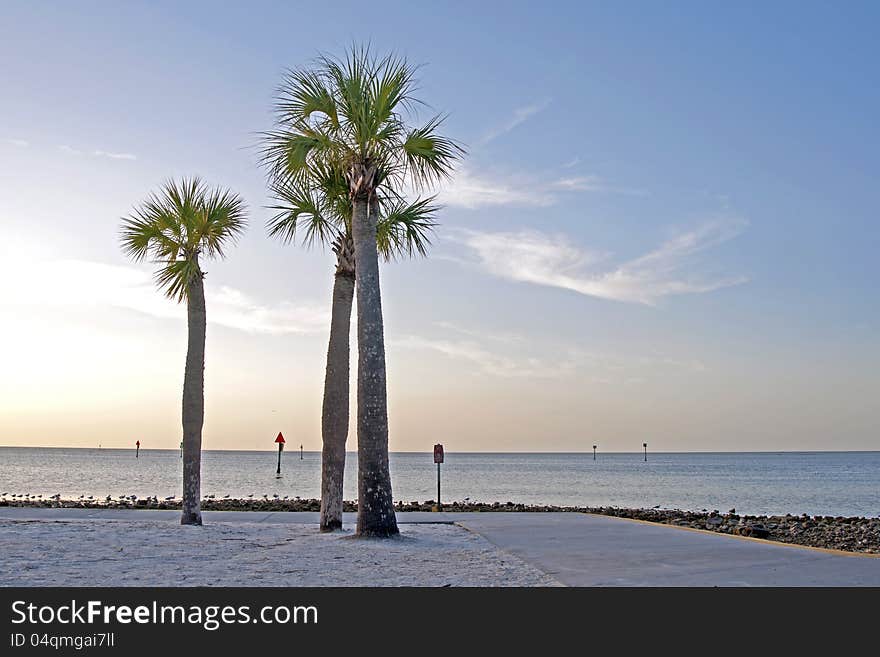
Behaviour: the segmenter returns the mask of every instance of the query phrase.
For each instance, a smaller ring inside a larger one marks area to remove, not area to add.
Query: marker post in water
[[[278,461],[277,465],[276,478],[281,478],[281,456],[285,442],[285,440],[282,433],[280,431],[278,435],[275,440],[278,445]]]
[[[444,450],[442,444],[435,444],[434,449],[434,461],[437,465],[437,503],[434,510],[439,511],[441,510],[441,487],[440,466],[444,459]]]
[[[593,459],[595,462],[596,458],[596,453],[597,445],[593,445]]]
[[[301,451],[301,460],[303,460],[303,447],[302,443],[300,447]]]
[[[136,442],[136,458],[139,458],[139,452],[140,442],[138,439]]]
[[[647,442],[643,443],[644,453],[644,461],[647,462]]]
[[[183,450],[184,444],[183,439],[180,443],[180,456],[181,460],[183,456]]]

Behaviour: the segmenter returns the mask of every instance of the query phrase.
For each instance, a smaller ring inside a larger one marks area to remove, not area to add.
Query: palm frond
[[[311,122],[314,113],[320,113],[329,121],[331,126],[335,128],[339,127],[338,112],[335,99],[331,90],[326,83],[326,77],[317,71],[303,70],[292,70],[287,72],[277,93],[276,112],[281,123],[290,123]]]
[[[437,115],[421,127],[410,131],[403,144],[403,149],[408,173],[416,184],[421,187],[450,178],[454,170],[454,164],[465,152],[462,146],[452,140],[437,133],[437,129],[442,125],[444,117]]]
[[[130,216],[122,219],[120,239],[123,252],[136,261],[150,259],[162,265],[155,275],[156,282],[168,297],[179,301],[186,298],[189,283],[196,274],[201,275],[198,260],[200,253],[209,258],[223,257],[226,246],[236,240],[246,228],[246,208],[243,200],[229,190],[218,188],[210,189],[197,177],[166,181],[157,192],[151,193],[141,205],[133,210]]]
[[[280,238],[284,244],[295,241],[298,229],[303,228],[303,243],[310,247],[317,242],[323,244],[331,244],[337,234],[345,228],[345,219],[336,215],[327,205],[328,197],[313,187],[309,178],[301,176],[274,182],[271,187],[271,193],[278,203],[269,207],[277,212],[268,222],[267,226],[270,236]]]
[[[384,259],[389,260],[404,256],[426,256],[428,248],[431,244],[430,236],[437,224],[434,220],[440,208],[434,202],[436,198],[432,196],[409,203],[399,200],[392,201],[383,211],[383,215],[377,220],[377,248]]]

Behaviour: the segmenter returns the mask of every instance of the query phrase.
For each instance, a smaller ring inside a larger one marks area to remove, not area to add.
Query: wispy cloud
[[[572,168],[578,165],[582,161],[579,156],[575,156],[570,160],[562,165],[562,168]]]
[[[461,335],[504,344],[516,344],[521,343],[526,339],[523,335],[507,331],[488,330],[478,330],[462,326],[456,323],[447,321],[435,322],[436,326],[445,330]]]
[[[548,98],[516,109],[508,119],[491,129],[477,141],[477,145],[484,145],[497,138],[509,132],[526,121],[531,117],[541,112],[549,106],[551,99]]]
[[[5,140],[10,144],[14,146],[22,148],[26,148],[29,146],[29,142],[25,140],[21,139],[13,138]]]
[[[547,207],[559,202],[565,194],[584,192],[602,192],[632,195],[641,195],[645,192],[610,185],[601,177],[594,175],[571,176],[547,180],[546,176],[530,174],[526,175],[502,175],[492,172],[483,172],[477,173],[467,166],[461,166],[455,173],[452,180],[440,186],[438,199],[443,205],[473,209],[498,206]]]
[[[99,157],[117,160],[135,160],[138,158],[134,154],[122,152],[113,152],[101,150],[93,150],[90,154],[95,157]],[[74,148],[68,145],[61,145],[57,148],[63,152],[72,155],[82,155],[85,151]]]
[[[742,219],[709,221],[687,232],[678,234],[643,256],[609,267],[605,263],[609,258],[608,254],[586,250],[573,244],[564,235],[550,235],[536,231],[496,232],[462,231],[455,239],[476,253],[479,265],[492,274],[507,279],[567,289],[598,298],[652,305],[665,296],[702,293],[743,283],[748,279],[742,276],[705,278],[683,271],[693,256],[729,240],[739,234],[747,224]]]
[[[587,176],[580,176],[563,178],[553,181],[549,186],[553,188],[570,191],[602,191],[608,188],[599,176],[589,175]]]
[[[473,373],[511,379],[520,378],[556,379],[572,376],[586,382],[615,385],[640,383],[657,376],[669,376],[677,372],[689,375],[704,373],[707,368],[699,359],[686,356],[671,356],[659,350],[646,353],[642,352],[586,351],[580,345],[564,344],[554,340],[550,343],[538,341],[484,327],[478,329],[444,322],[437,324],[448,331],[442,336],[426,335],[410,335],[389,339],[390,348],[432,351],[471,364]]]
[[[484,207],[501,206],[548,206],[556,202],[556,196],[545,188],[536,187],[514,177],[506,179],[488,174],[477,175],[466,167],[460,167],[455,174],[453,180],[442,185],[438,195],[439,202],[445,205],[473,209]]]
[[[136,155],[128,153],[123,153],[109,152],[101,150],[96,150],[93,154],[99,157],[104,157],[112,159],[123,160],[137,160]]]
[[[6,303],[117,308],[131,310],[160,318],[184,320],[186,316],[185,306],[166,299],[156,288],[150,274],[137,268],[80,260],[56,260],[29,267],[30,274],[21,284],[11,287]],[[206,290],[209,323],[253,333],[273,334],[312,333],[325,330],[329,324],[329,313],[325,304],[301,304],[282,300],[271,304],[261,303],[240,290],[226,286],[216,286],[208,284]]]
[[[406,336],[402,338],[390,340],[392,348],[427,349],[458,359],[468,361],[474,365],[480,373],[506,378],[557,378],[568,374],[575,368],[575,363],[567,360],[553,361],[536,357],[505,355],[489,349],[474,340],[448,339],[434,339],[417,336]]]

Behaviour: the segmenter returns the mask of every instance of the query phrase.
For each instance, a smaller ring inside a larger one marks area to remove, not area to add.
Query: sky
[[[330,252],[282,244],[266,236],[269,199],[257,152],[260,131],[272,128],[272,100],[285,69],[307,66],[319,53],[340,54],[351,44],[369,42],[376,53],[396,52],[419,66],[419,94],[427,107],[413,121],[446,112],[445,132],[468,149],[452,180],[437,190],[443,208],[429,257],[382,265],[391,451],[428,451],[438,441],[451,451],[637,451],[645,441],[653,451],[871,450],[880,448],[880,306],[878,302],[880,166],[877,2],[675,3],[385,2],[370,12],[360,3],[3,2],[0,32],[0,445],[173,448],[178,445],[186,331],[184,309],[163,298],[152,283],[150,265],[127,262],[118,243],[120,220],[167,178],[195,174],[240,193],[249,205],[250,229],[224,261],[207,263],[206,449],[271,449],[278,430],[292,443],[320,450],[320,420],[334,260]]]

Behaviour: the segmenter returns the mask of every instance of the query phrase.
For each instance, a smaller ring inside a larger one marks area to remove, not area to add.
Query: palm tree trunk
[[[320,527],[320,531],[332,531],[342,527],[344,470],[346,454],[345,449],[349,425],[350,325],[355,284],[354,255],[349,240],[342,237],[339,244],[338,261],[332,297],[331,322],[325,381],[322,415],[322,438],[323,442]]]
[[[390,536],[398,533],[393,503],[388,458],[388,432],[385,353],[376,235],[377,202],[369,202],[363,193],[353,199],[352,223],[356,266],[358,362],[357,393],[358,476],[358,503],[357,536]]]
[[[187,307],[188,321],[188,343],[183,394],[182,416],[183,434],[183,495],[181,525],[202,525],[200,506],[200,473],[201,437],[204,415],[204,376],[206,321],[206,314],[203,279],[196,260],[197,275],[192,278],[188,285]]]

